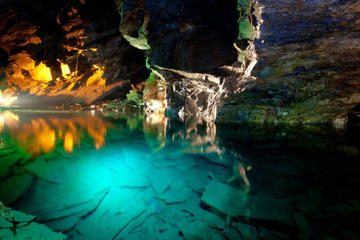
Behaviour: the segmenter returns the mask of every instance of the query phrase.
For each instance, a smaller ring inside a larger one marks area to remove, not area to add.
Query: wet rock
[[[235,218],[244,217],[277,222],[288,225],[292,225],[292,220],[289,206],[281,201],[280,199],[274,199],[270,197],[259,195],[251,195],[243,191],[234,188],[225,184],[215,181],[211,181],[202,196],[201,201],[206,205],[223,214],[231,216]]]
[[[151,182],[152,187],[153,187],[157,194],[161,194],[162,193],[174,182],[182,175],[181,172],[175,169],[171,168],[161,168],[163,169],[154,172],[148,176]]]
[[[184,203],[194,195],[191,194],[194,194],[191,189],[186,187],[184,181],[183,183],[182,179],[171,184],[170,188],[164,192],[155,196],[158,199],[162,200],[167,204],[173,204]]]
[[[232,222],[231,224],[241,235],[241,239],[248,240],[257,240],[258,238],[258,232],[255,227],[247,224],[236,222]]]
[[[212,153],[206,153],[204,156],[206,160],[215,164],[222,165],[222,166],[231,167],[233,166],[233,161],[235,161],[227,156],[228,155],[222,154],[218,154],[214,152]]]
[[[1,151],[2,153],[2,155],[0,155],[1,159],[0,164],[0,178],[3,178],[7,176],[11,173],[11,169],[13,165],[14,165],[20,160],[23,158],[24,154],[18,152],[14,152],[11,150],[7,150],[9,151]]]
[[[161,225],[159,228],[159,232],[161,233],[165,232],[168,228],[169,227],[165,224]]]
[[[184,176],[184,181],[188,187],[192,189],[194,192],[199,193],[199,194],[203,192],[209,181],[209,178],[207,172],[197,168],[194,168],[187,172]],[[196,179],[196,181],[193,180]]]
[[[183,238],[179,232],[180,231],[176,228],[172,227],[170,228],[165,232],[157,235],[156,238],[160,240],[165,240],[170,239],[179,240],[183,239]]]
[[[237,240],[242,239],[240,235],[235,229],[231,228],[230,228],[226,230],[225,233],[226,237],[230,240]]]
[[[142,225],[142,223],[156,212],[156,208],[152,205],[146,206],[142,200],[133,201],[136,199],[142,199],[145,195],[149,195],[148,191],[142,195],[137,190],[129,189],[111,189],[107,196],[93,213],[82,220],[69,235],[73,235],[80,232],[80,234],[77,238],[87,240],[98,239],[98,236],[102,236],[105,239],[118,239],[123,238]]]
[[[0,182],[0,197],[1,201],[5,204],[9,204],[14,202],[20,198],[32,185],[35,179],[32,175],[28,174],[22,174],[20,175],[15,175]]]
[[[225,220],[220,217],[216,215],[211,213],[206,213],[208,214],[202,214],[204,215],[202,219],[203,221],[207,222],[208,226],[214,229],[221,230],[223,230],[225,227]]]
[[[112,180],[116,182],[116,186],[123,188],[145,188],[151,186],[149,179],[143,174],[141,173],[144,169],[135,170],[137,169],[130,169],[122,164],[118,164],[111,162],[107,163],[103,163],[102,165],[107,167],[105,168],[110,170],[110,174],[115,173]]]
[[[64,182],[69,181],[77,176],[78,172],[77,173],[76,165],[68,159],[64,158],[58,158],[49,160],[48,158],[42,157],[44,158],[37,159],[33,161],[26,165],[25,169],[30,173],[39,178],[45,181],[53,183],[57,183],[59,184]]]
[[[61,233],[57,233],[53,231],[44,225],[33,222],[35,217],[26,214],[19,211],[11,210],[10,210],[14,217],[15,221],[20,222],[16,229],[16,233],[15,235],[11,229],[13,225],[2,218],[0,218],[0,238],[4,240],[20,240],[26,239],[49,240],[64,240],[68,238]]]
[[[196,221],[190,222],[184,222],[179,224],[180,231],[184,234],[185,239],[205,239],[218,240],[223,239],[220,232],[213,230],[208,226],[206,222],[197,220]]]
[[[178,155],[180,156],[172,157],[165,157],[165,156],[158,159],[155,159],[153,162],[154,167],[158,168],[171,167],[175,167],[180,170],[183,171],[188,171],[193,168],[196,164],[196,163],[195,159],[191,158],[185,157],[182,155]]]
[[[63,226],[67,229],[77,224],[79,220],[96,209],[98,206],[108,193],[109,189],[105,188],[97,188],[97,186],[92,185],[90,186],[80,183],[74,179],[72,181],[62,184],[57,184],[45,182],[39,179],[38,179],[34,187],[34,191],[31,191],[28,199],[23,199],[17,203],[17,208],[37,216],[38,221],[43,222],[49,222],[49,225],[53,224],[57,228],[61,228],[57,226]],[[56,220],[63,221],[63,222],[56,223]]]
[[[150,217],[156,213],[156,209],[154,205],[150,205],[152,206],[148,206],[145,211],[140,214],[142,215],[140,215],[135,218],[130,219],[131,221],[124,227],[126,228],[121,229],[121,233],[120,231],[119,234],[114,237],[114,239],[123,239],[130,235],[132,233],[136,231],[137,231],[138,228],[141,228],[145,221]]]

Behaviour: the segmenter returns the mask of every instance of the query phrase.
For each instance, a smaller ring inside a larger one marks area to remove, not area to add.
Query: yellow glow
[[[95,70],[95,71],[92,76],[89,77],[86,83],[86,86],[97,86],[104,87],[106,82],[106,79],[102,78],[102,77],[104,73],[104,67],[100,67],[100,66],[94,64],[93,67]]]
[[[6,118],[7,118],[17,121],[19,121],[19,119],[18,115],[15,114],[10,111],[5,111],[1,114]]]
[[[3,95],[2,91],[0,89],[0,106],[9,106],[18,99],[17,98],[16,96],[13,96],[6,94]]]
[[[1,133],[4,128],[5,124],[5,120],[1,114],[0,117],[0,131]]]
[[[71,72],[69,67],[68,65],[61,62],[60,61],[61,67],[62,75],[65,79],[70,78],[70,76]]]
[[[6,70],[7,78],[7,82],[9,86],[15,87],[23,91],[28,91],[32,94],[41,95],[44,93],[44,89],[48,86],[48,82],[52,80],[51,69],[41,62],[35,67],[35,61],[30,57],[28,53],[23,52],[10,56],[9,59],[11,62],[10,66]]]
[[[41,153],[49,153],[54,149],[56,141],[56,137],[55,130],[48,125],[44,119],[40,119],[37,121],[32,120],[30,124],[24,124],[23,131],[21,131],[21,135],[17,136],[19,141],[20,145],[26,146],[26,150],[32,154],[33,156],[37,156]],[[29,145],[30,138],[32,140]]]
[[[87,71],[91,73],[91,75],[85,82],[84,75],[76,71],[71,72],[70,66],[58,60],[60,64],[61,74],[52,84],[48,84],[53,80],[51,70],[45,63],[41,62],[37,65],[35,61],[31,58],[29,54],[25,52],[19,53],[9,57],[10,63],[9,67],[6,68],[7,81],[9,88],[5,91],[11,90],[12,94],[7,94],[6,99],[0,92],[0,105],[9,105],[16,100],[16,97],[9,97],[18,90],[28,92],[35,95],[53,95],[59,92],[71,92],[76,84],[78,90],[85,86],[90,86],[105,87],[106,83],[106,79],[103,76],[105,72],[105,67],[95,64]],[[94,51],[98,50],[94,48],[88,51]]]
[[[89,135],[93,138],[94,142],[94,145],[97,150],[101,148],[105,143],[106,128],[99,126],[99,128],[96,128],[92,126],[90,126],[87,128]]]
[[[36,80],[44,82],[48,82],[52,80],[51,69],[45,65],[45,64],[41,62],[40,64],[30,71],[30,73],[34,80]]]
[[[66,89],[66,91],[69,91],[67,92],[71,91],[75,84],[75,82],[71,83]]]
[[[66,152],[71,153],[73,152],[74,141],[74,137],[72,132],[68,131],[65,133],[64,142],[64,149]]]
[[[5,125],[9,127],[9,128],[16,127],[18,126],[19,116],[15,114],[10,111],[5,111],[1,113],[0,114],[0,132],[4,129]]]
[[[19,116],[9,111],[0,113],[0,132],[4,129],[5,125],[9,129],[12,137],[17,140],[18,144],[34,157],[42,153],[48,153],[54,150],[57,141],[63,140],[64,152],[72,153],[75,145],[80,145],[80,139],[86,137],[85,132],[94,140],[94,145],[96,149],[100,149],[106,142],[105,138],[108,128],[113,126],[102,118],[89,116],[85,117],[73,118],[47,118],[49,119],[40,118],[34,119],[21,125],[20,122]]]

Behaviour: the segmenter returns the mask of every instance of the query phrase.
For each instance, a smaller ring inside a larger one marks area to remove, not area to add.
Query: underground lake
[[[0,196],[2,203],[14,209],[12,216],[19,222],[13,230],[20,236],[34,230],[32,239],[41,239],[42,234],[50,239],[108,239],[161,239],[259,239],[307,238],[330,239],[355,239],[358,235],[359,197],[357,193],[360,145],[350,137],[324,129],[314,127],[301,130],[289,127],[251,126],[220,124],[216,125],[200,124],[191,120],[183,122],[167,118],[150,119],[143,115],[106,114],[102,115],[92,112],[22,111],[5,110],[1,114],[1,173]],[[56,234],[34,226],[36,222],[63,234]],[[3,239],[11,239],[13,232],[8,230]],[[0,223],[11,229],[12,225],[1,219]],[[4,227],[0,231],[4,235]]]
[[[0,0],[0,240],[294,240],[360,240],[360,174],[360,0],[200,0]]]

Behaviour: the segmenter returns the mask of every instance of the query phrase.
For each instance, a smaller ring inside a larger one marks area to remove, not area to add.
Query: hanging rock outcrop
[[[211,121],[215,120],[217,113],[217,105],[222,97],[226,96],[228,92],[233,92],[238,88],[239,76],[238,70],[242,64],[238,62],[238,52],[234,45],[238,35],[242,38],[249,38],[238,34],[238,24],[239,14],[236,1],[177,1],[173,2],[165,1],[155,1],[147,0],[141,1],[117,0],[117,5],[121,18],[120,31],[127,40],[135,47],[144,50],[148,58],[148,67],[152,69],[156,76],[167,83],[166,94],[166,107],[173,115],[196,117]],[[240,7],[245,4],[249,5],[249,1],[241,1]],[[244,19],[248,16],[244,13]]]

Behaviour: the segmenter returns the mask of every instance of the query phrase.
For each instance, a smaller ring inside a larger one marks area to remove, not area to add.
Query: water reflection
[[[28,114],[20,113],[16,113],[9,111],[0,112],[0,131],[10,133],[10,142],[4,142],[5,145],[11,145],[14,140],[18,146],[34,157],[42,153],[49,153],[54,150],[57,144],[62,144],[65,152],[72,153],[76,145],[80,147],[80,141],[88,136],[94,141],[94,148],[99,149],[105,145],[105,138],[107,131],[107,129],[113,127],[112,124],[100,117],[87,114],[80,116],[71,116],[65,117],[69,114],[64,114],[61,116],[52,115],[48,116],[44,116],[44,114],[39,114],[37,115],[33,113]]]
[[[104,118],[91,112],[83,113],[75,115],[67,113],[59,114],[55,114],[28,112],[19,112],[6,110],[0,113],[0,132],[6,132],[10,134],[11,139],[33,156],[37,156],[42,153],[50,153],[58,144],[62,144],[64,151],[71,154],[76,146],[80,147],[81,139],[85,139],[88,135],[94,142],[94,147],[98,150],[106,144],[107,129],[116,127],[111,122],[112,117]],[[141,130],[144,134],[145,141],[154,153],[159,151],[165,147],[167,143],[178,142],[183,152],[199,154],[208,154],[212,158],[219,158],[215,161],[221,161],[224,150],[218,146],[218,142],[216,138],[216,125],[213,123],[207,123],[197,119],[189,119],[185,120],[183,128],[178,128],[178,124],[183,124],[176,121],[170,122],[165,116],[153,115],[144,116],[140,115],[134,116],[122,116],[116,115],[116,118],[126,119],[126,124],[129,131]]]
[[[19,119],[19,117],[15,114],[10,111],[5,111],[0,113],[0,132],[4,129],[5,125],[6,124],[9,128],[13,128],[17,126]]]
[[[143,122],[143,129],[146,141],[154,152],[158,151],[164,148],[166,141],[168,122],[167,118],[163,115],[154,114],[150,114],[148,115],[147,115]]]
[[[138,115],[128,116],[112,113],[105,116],[91,113],[44,113],[12,111],[3,111],[0,115],[2,148],[0,152],[0,201],[7,205],[36,216],[39,221],[46,222],[53,230],[66,232],[71,239],[106,239],[112,239],[123,225],[125,230],[115,239],[141,239],[131,234],[133,227],[137,226],[142,235],[148,234],[149,239],[158,239],[165,234],[157,230],[151,233],[144,231],[165,223],[161,219],[167,222],[168,239],[175,239],[180,231],[186,235],[195,233],[198,239],[205,239],[203,232],[187,228],[199,223],[199,229],[204,229],[211,234],[226,234],[226,228],[230,229],[243,224],[256,235],[264,232],[264,239],[276,239],[281,235],[285,239],[292,239],[301,232],[308,235],[314,231],[313,239],[324,239],[329,235],[336,236],[343,233],[330,233],[327,226],[341,223],[341,227],[352,234],[356,228],[350,224],[359,216],[359,200],[351,186],[359,186],[358,168],[358,145],[350,145],[337,135],[324,135],[314,131],[297,133],[286,129],[251,128],[247,126],[222,126],[191,119],[181,122],[163,117]],[[34,155],[32,161],[23,161],[14,146],[18,146]],[[110,227],[99,224],[108,222],[121,223]],[[216,229],[209,227],[214,221],[219,222]],[[303,224],[311,226],[309,231],[302,229]],[[20,181],[22,188],[17,186]]]
[[[247,171],[253,170],[251,165],[245,165],[245,161],[247,161],[238,153],[234,153],[234,154],[233,174],[230,178],[227,179],[228,184],[238,179],[240,179],[244,182],[247,187],[250,187],[250,182],[247,176]]]

